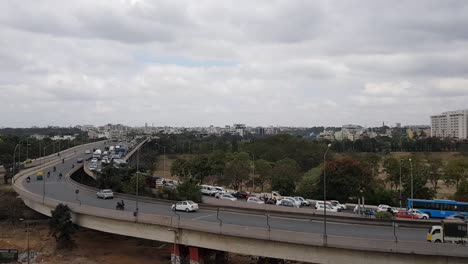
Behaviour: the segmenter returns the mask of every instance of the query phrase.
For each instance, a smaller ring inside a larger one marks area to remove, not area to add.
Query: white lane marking
[[[211,215],[206,215],[197,217],[192,219],[193,220],[198,220],[206,218],[217,215],[215,214],[209,214]]]

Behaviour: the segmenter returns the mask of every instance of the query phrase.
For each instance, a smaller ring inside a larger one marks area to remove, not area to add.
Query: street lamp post
[[[23,220],[26,225],[27,241],[27,263],[29,264],[30,262],[30,250],[29,233],[29,222],[22,218],[18,219],[22,222],[23,222]]]
[[[400,159],[399,166],[400,164],[400,170],[399,187],[399,203],[401,209],[402,207],[402,161],[404,160]]]
[[[410,167],[411,183],[411,198],[412,202],[411,205],[411,209],[413,209],[413,169],[412,160],[410,157],[409,161],[410,163]]]
[[[136,183],[136,197],[137,195],[136,202],[136,211],[134,212],[138,212],[139,210],[138,198],[139,192],[138,193],[139,187],[139,160],[140,152],[140,148],[138,148],[137,153],[137,159],[136,163],[137,167],[136,176],[137,176]]]
[[[325,247],[327,244],[327,218],[326,211],[327,207],[326,200],[326,156],[330,147],[331,147],[331,144],[329,144],[328,143],[327,148],[324,154],[324,164],[323,175],[324,173],[323,182],[324,180],[323,186],[324,192],[323,197],[324,215],[324,228],[323,243]]]
[[[255,158],[253,153],[252,153],[253,169],[252,167],[253,172],[252,175],[253,173],[252,178],[252,192],[255,192]]]

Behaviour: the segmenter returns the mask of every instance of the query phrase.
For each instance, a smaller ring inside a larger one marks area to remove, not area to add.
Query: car
[[[253,196],[252,196],[247,199],[247,203],[254,203],[261,204],[265,204],[265,202],[258,198]]]
[[[341,207],[337,206],[334,206],[331,202],[327,201],[326,204],[330,206],[329,207],[338,212],[340,212],[342,210]],[[324,202],[322,201],[316,201],[315,207],[316,211],[317,209],[318,211],[320,206],[321,210],[324,210],[323,207]],[[328,208],[327,206],[327,210],[328,212]]]
[[[292,197],[295,199],[301,201],[301,206],[310,206],[310,202],[306,200],[302,197]]]
[[[282,205],[285,203],[282,201],[286,200],[292,203],[293,204],[292,208],[293,207],[299,208],[300,206],[300,204],[295,200],[291,197],[283,197],[283,199],[277,201],[276,204],[276,205],[285,206],[287,205]]]
[[[395,217],[398,218],[417,219],[419,219],[419,216],[415,214],[408,212],[410,211],[403,210],[399,210],[401,211],[397,211],[399,212],[395,214]]]
[[[346,210],[347,208],[348,207],[344,204],[341,204],[339,201],[335,200],[330,200],[330,203],[334,206],[340,207],[342,210]]]
[[[281,199],[281,200],[277,202],[278,207],[279,206],[292,207],[297,208],[297,207],[296,203],[288,199]]]
[[[239,191],[232,194],[232,195],[237,198],[240,199],[248,199],[250,196],[250,194],[244,191]]]
[[[429,215],[420,211],[421,210],[415,209],[409,209],[408,212],[418,216],[419,219],[429,219]]]
[[[326,211],[331,212],[337,212],[339,211],[338,207],[335,207],[328,203],[326,205]],[[317,205],[316,203],[316,210],[324,211],[325,210],[323,202],[322,203]]]
[[[226,193],[226,191],[223,187],[213,186],[214,190],[215,188],[216,193],[213,195],[217,198],[219,198],[221,195]]]
[[[193,202],[193,201],[188,200],[186,201],[181,201],[176,203],[172,205],[172,210],[177,211],[193,212],[198,210],[199,209],[198,204]]]
[[[90,172],[91,171],[93,171],[97,170],[98,166],[98,164],[96,163],[91,163],[89,167]]]
[[[84,159],[82,158],[78,158],[76,162],[79,163],[83,163],[84,161]]]
[[[113,191],[110,189],[101,189],[103,190],[99,190],[96,195],[97,195],[98,198],[106,199],[110,198],[108,199],[113,199],[114,197]]]
[[[204,195],[214,196],[217,192],[214,188],[213,186],[207,185],[201,185],[201,193]]]
[[[87,150],[86,149],[85,154],[91,154],[91,150]]]
[[[96,158],[92,158],[91,161],[91,163],[97,163],[98,161],[98,159]]]
[[[237,201],[237,198],[230,194],[224,194],[220,196],[220,199],[224,200]]]
[[[466,222],[468,222],[468,216],[463,214],[456,214],[449,216],[444,219],[448,219],[457,220],[462,220]]]
[[[377,212],[387,212],[391,211],[393,214],[397,214],[399,211],[399,210],[388,205],[382,204],[380,204],[377,208]]]
[[[302,202],[299,200],[297,200],[292,197],[283,197],[281,200],[277,201],[277,204],[278,206],[281,201],[282,200],[286,199],[289,200],[295,204],[295,206],[299,208],[301,206]]]

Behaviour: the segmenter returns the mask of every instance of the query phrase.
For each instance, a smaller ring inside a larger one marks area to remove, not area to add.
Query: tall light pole
[[[411,205],[411,209],[413,209],[413,169],[412,160],[413,159],[409,158],[410,166],[411,183],[411,198],[412,202]]]
[[[404,160],[400,159],[399,166],[400,164],[400,169],[399,186],[399,203],[401,209],[402,207],[402,161]]]
[[[139,210],[138,198],[139,192],[138,193],[139,185],[139,158],[140,148],[138,148],[137,153],[137,160],[136,164],[137,166],[136,177],[137,175],[136,184],[136,197],[137,195],[136,202],[136,212],[140,211]]]
[[[327,207],[326,200],[326,156],[331,146],[331,144],[329,144],[328,143],[327,148],[324,154],[324,164],[323,175],[324,173],[323,182],[323,186],[324,192],[323,197],[324,215],[324,228],[323,243],[325,247],[327,244],[327,224],[326,211]]]
[[[27,263],[29,264],[30,262],[30,250],[29,233],[29,222],[22,218],[18,219],[22,222],[24,221],[26,225],[27,241]]]
[[[253,166],[252,171],[253,169],[252,175],[253,173],[252,178],[252,192],[255,192],[255,158],[253,152],[252,155]]]

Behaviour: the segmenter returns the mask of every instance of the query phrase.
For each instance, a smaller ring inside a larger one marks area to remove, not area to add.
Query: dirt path
[[[38,255],[33,263],[56,264],[60,263],[83,264],[129,264],[133,263],[146,264],[157,264],[168,263],[170,259],[170,249],[168,244],[99,232],[88,229],[82,228],[76,233],[75,238],[76,245],[74,249],[70,251],[62,250],[55,250],[56,244],[54,239],[48,235],[48,226],[44,223],[39,224],[32,224],[30,227],[30,239],[31,255]],[[25,226],[21,224],[13,225],[3,222],[0,225],[0,248],[20,249],[20,255],[24,256],[27,248],[27,238]]]

